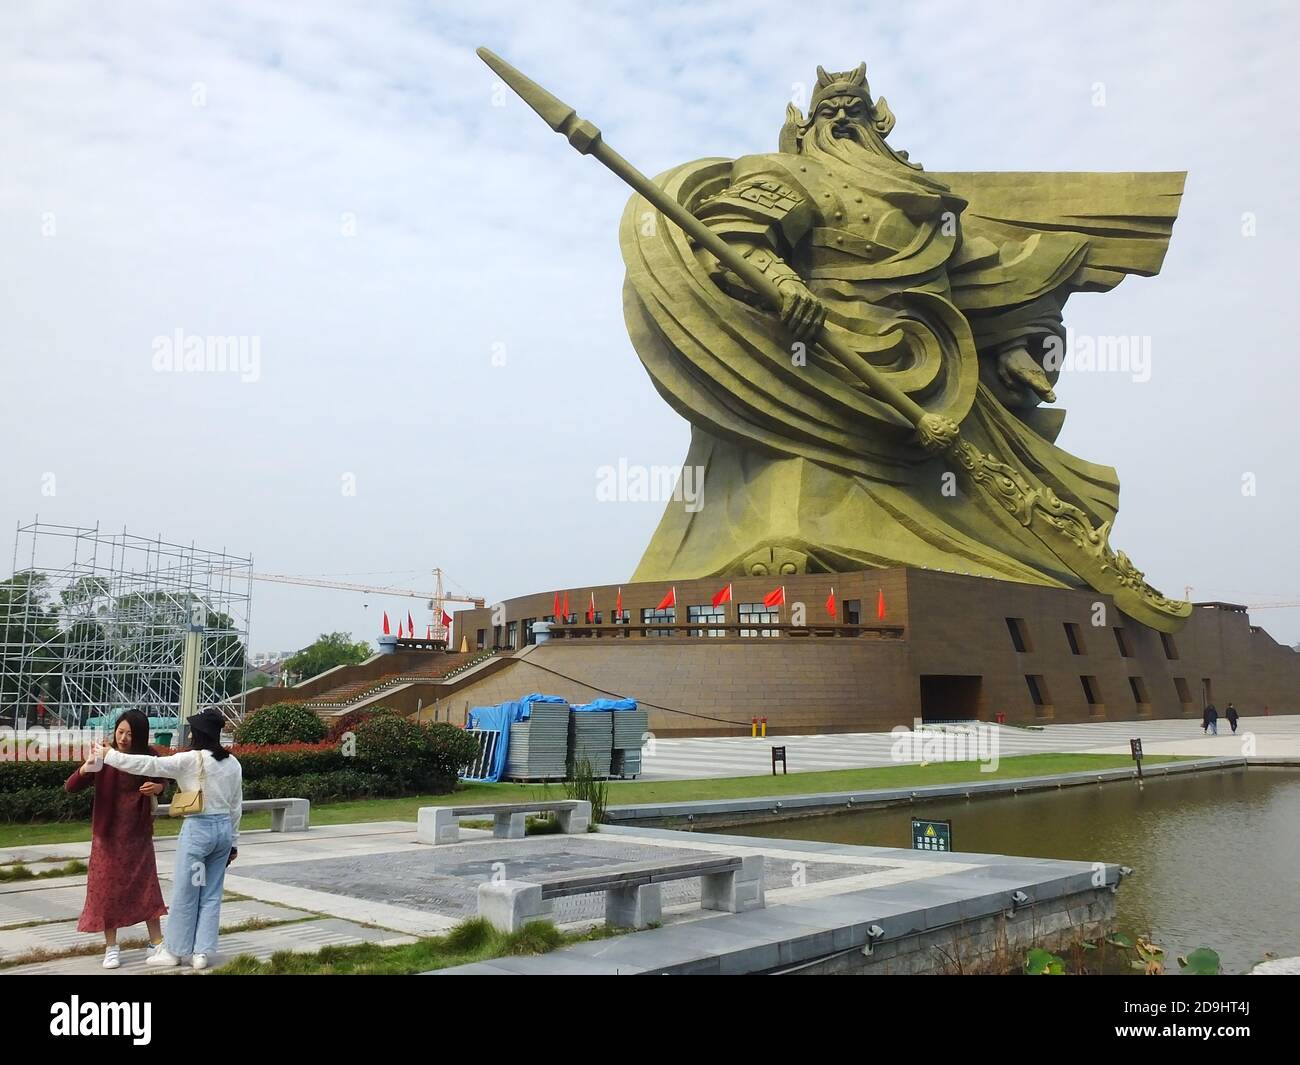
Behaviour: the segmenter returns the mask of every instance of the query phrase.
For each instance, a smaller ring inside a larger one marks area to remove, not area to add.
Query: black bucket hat
[[[224,720],[220,714],[210,710],[206,710],[187,718],[187,724],[192,733],[219,740],[224,724]]]

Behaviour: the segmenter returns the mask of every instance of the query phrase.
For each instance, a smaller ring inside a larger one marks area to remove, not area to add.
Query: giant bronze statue
[[[1129,616],[1165,632],[1179,629],[1191,606],[1162,596],[1107,538],[1119,504],[1115,470],[1074,456],[1055,445],[1065,414],[1053,404],[1064,344],[1062,309],[1071,292],[1108,290],[1129,274],[1158,272],[1178,210],[1183,173],[928,173],[886,141],[896,121],[884,99],[871,96],[864,69],[819,75],[807,116],[789,106],[776,153],[692,162],[650,181],[604,142],[596,127],[499,58],[482,48],[478,53],[546,122],[635,188],[619,234],[626,266],[625,312],[632,341],[660,394],[693,425],[687,464],[703,468],[704,507],[669,506],[633,580],[838,571],[897,565],[936,568],[1060,587],[1088,586],[1110,595]]]

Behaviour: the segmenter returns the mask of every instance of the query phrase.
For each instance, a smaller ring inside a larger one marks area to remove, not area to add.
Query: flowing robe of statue
[[[894,119],[883,99],[871,101],[862,68],[820,77],[807,122],[791,107],[778,153],[687,163],[657,178],[658,184],[775,280],[798,279],[823,304],[827,323],[921,407],[959,422],[966,438],[1082,509],[1099,527],[1113,520],[1119,502],[1115,470],[1074,456],[1055,445],[1065,412],[1048,407],[1065,343],[1061,311],[1071,292],[1109,290],[1127,274],[1154,275],[1161,265],[1182,193],[1182,173],[926,173],[884,143]],[[627,270],[624,311],[633,343],[660,394],[693,425],[686,465],[703,468],[703,507],[670,504],[633,577],[634,581],[848,570],[897,565],[928,567],[1057,586],[1079,586],[1084,581],[1009,514],[973,504],[945,459],[924,452],[912,427],[813,344],[794,344],[778,317],[759,308],[743,285],[635,195],[623,216],[620,239]],[[852,111],[856,98],[866,110],[852,129],[816,119],[827,104]]]

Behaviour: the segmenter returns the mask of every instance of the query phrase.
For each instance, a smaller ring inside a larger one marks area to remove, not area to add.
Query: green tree
[[[0,582],[0,704],[8,707],[19,706],[27,713],[34,713],[33,688],[43,691],[46,700],[57,701],[59,694],[63,635],[60,630],[60,613],[47,576],[35,570],[19,571],[13,577]],[[22,653],[22,647],[26,647],[26,659]]]
[[[321,635],[314,643],[298,652],[285,663],[285,667],[289,672],[298,674],[305,680],[340,665],[357,664],[369,658],[373,652],[369,644],[364,642],[352,642],[351,633],[335,632]]]

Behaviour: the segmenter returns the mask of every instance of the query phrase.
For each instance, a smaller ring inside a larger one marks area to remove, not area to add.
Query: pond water
[[[726,831],[732,834],[909,848],[911,816],[952,820],[954,851],[1113,862],[1134,868],[1117,894],[1117,929],[1148,934],[1166,950],[1171,972],[1177,970],[1176,956],[1202,945],[1218,950],[1225,972],[1244,972],[1271,953],[1283,957],[1300,955],[1300,770],[1256,767],[1149,779],[1144,785],[1126,781],[997,798],[940,800],[899,807],[741,826]]]

